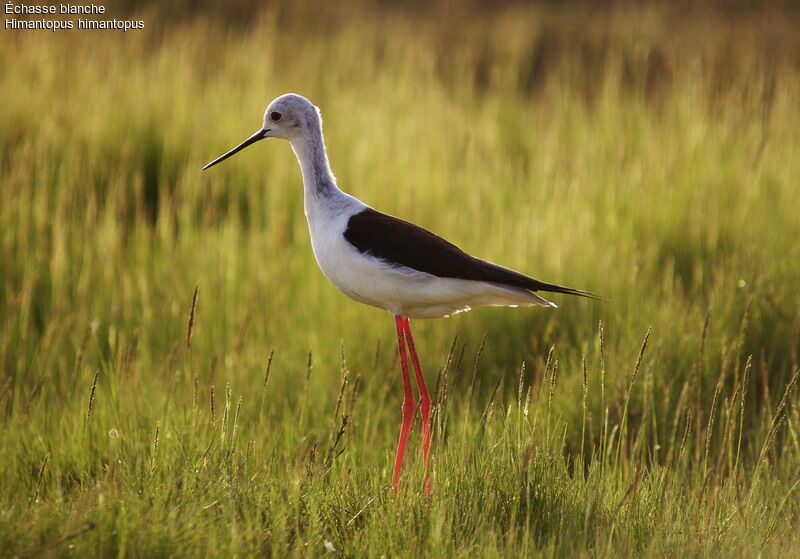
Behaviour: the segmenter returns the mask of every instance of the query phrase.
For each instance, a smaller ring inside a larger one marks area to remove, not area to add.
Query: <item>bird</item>
[[[411,383],[408,360],[409,355],[418,389],[425,493],[430,494],[431,399],[415,347],[409,320],[446,317],[475,307],[494,306],[538,306],[556,308],[556,304],[542,297],[536,292],[549,292],[598,299],[593,293],[537,280],[524,274],[472,256],[441,237],[417,225],[378,211],[339,188],[328,159],[323,134],[321,112],[311,101],[299,94],[288,93],[275,98],[265,110],[261,128],[241,143],[202,167],[204,171],[255,143],[268,138],[277,138],[289,141],[301,169],[304,192],[304,211],[307,221],[314,255],[321,271],[336,288],[355,301],[389,311],[394,317],[403,386],[402,419],[391,484],[393,491],[397,493],[409,433],[417,410]]]

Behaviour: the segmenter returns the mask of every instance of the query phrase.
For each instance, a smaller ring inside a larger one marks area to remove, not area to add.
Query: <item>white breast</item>
[[[305,207],[313,251],[318,264],[324,275],[340,290],[349,296],[363,302],[359,295],[363,291],[362,284],[367,283],[363,274],[369,270],[364,270],[365,258],[344,237],[351,216],[363,210],[367,206],[355,198],[339,191],[334,198],[326,198],[322,200],[307,200]]]

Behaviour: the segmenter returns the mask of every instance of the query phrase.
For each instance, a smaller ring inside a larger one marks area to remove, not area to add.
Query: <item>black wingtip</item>
[[[577,296],[603,302],[607,302],[608,298],[586,291],[572,288],[543,282],[537,282],[538,284],[534,291],[541,291],[564,294]]]

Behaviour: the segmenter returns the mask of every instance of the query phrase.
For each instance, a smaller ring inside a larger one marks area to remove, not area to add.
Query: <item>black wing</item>
[[[386,215],[369,207],[350,217],[344,236],[359,251],[373,256],[393,265],[400,265],[440,277],[499,283],[532,291],[543,291],[569,294],[592,298],[598,297],[588,292],[539,281],[518,272],[476,258],[466,253],[453,244],[423,228],[395,217]]]

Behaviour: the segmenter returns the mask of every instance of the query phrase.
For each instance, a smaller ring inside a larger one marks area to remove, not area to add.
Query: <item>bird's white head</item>
[[[265,112],[263,122],[263,129],[266,137],[272,137],[290,140],[307,134],[314,131],[320,127],[321,121],[319,109],[303,96],[292,93],[280,96],[271,102]]]
[[[264,113],[263,127],[239,145],[214,160],[203,167],[204,170],[224,160],[257,141],[268,138],[280,138],[292,141],[304,138],[312,134],[321,132],[321,118],[319,109],[303,96],[291,92],[278,97],[271,102]]]

